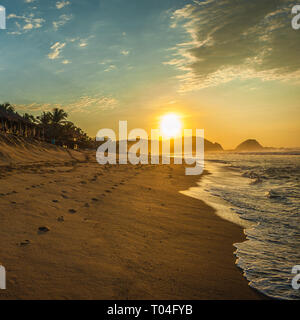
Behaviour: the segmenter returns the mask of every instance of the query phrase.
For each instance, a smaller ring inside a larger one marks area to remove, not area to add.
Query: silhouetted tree
[[[15,113],[15,109],[14,106],[13,106],[8,102],[3,103],[5,104],[0,104],[0,108],[4,111],[8,113]]]
[[[23,120],[24,118],[25,120],[35,124],[37,121],[35,117],[34,116],[27,113],[26,112],[23,116]]]
[[[51,124],[52,116],[50,112],[44,112],[39,116],[37,118],[38,120],[41,125],[46,126],[47,126]]]
[[[95,140],[91,138],[80,128],[70,121],[67,120],[68,114],[63,109],[55,108],[50,112],[44,112],[40,115],[36,117],[30,114],[24,113],[22,117],[16,112],[14,106],[7,102],[0,105],[0,111],[3,111],[4,113],[16,115],[20,118],[21,117],[27,121],[31,122],[33,124],[37,124],[41,128],[43,128],[44,138],[49,142],[55,138],[57,144],[62,145],[66,145],[69,147],[73,147],[75,143],[82,148],[94,148],[96,145]]]
[[[63,109],[54,108],[51,114],[51,118],[52,124],[57,125],[62,123],[67,119],[68,115]]]

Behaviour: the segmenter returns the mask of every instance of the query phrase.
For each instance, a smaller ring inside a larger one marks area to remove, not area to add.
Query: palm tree
[[[59,143],[62,143],[63,135],[63,127],[69,122],[65,120],[67,119],[68,115],[63,109],[55,108],[50,112],[43,112],[43,114],[39,117],[38,117],[45,130],[45,134],[54,144],[58,141],[56,140],[59,139]]]
[[[37,118],[41,125],[45,126],[43,127],[50,125],[52,118],[52,114],[49,112],[44,112],[39,116]]]
[[[26,112],[23,116],[23,119],[27,121],[32,123],[36,123],[36,118],[34,116],[27,113]]]
[[[91,138],[80,128],[76,126],[71,122],[67,120],[68,115],[63,109],[55,108],[50,112],[43,112],[40,116],[34,117],[32,114],[24,113],[22,117],[15,110],[14,106],[7,102],[0,105],[0,111],[7,114],[11,117],[11,115],[16,116],[15,118],[20,120],[21,117],[25,120],[29,121],[33,124],[38,124],[39,128],[43,129],[43,135],[45,139],[49,142],[54,140],[54,143],[62,144],[63,143],[71,147],[76,143],[80,147],[87,148],[85,147],[93,148],[95,145],[95,141]]]
[[[57,125],[64,123],[68,116],[68,114],[62,109],[54,108],[51,114],[51,120],[52,124]]]
[[[4,110],[5,112],[10,113],[15,113],[15,109],[14,106],[13,106],[8,102],[3,103],[5,104],[0,104],[0,108]]]

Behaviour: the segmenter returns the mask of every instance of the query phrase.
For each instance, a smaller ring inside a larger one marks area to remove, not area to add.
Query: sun
[[[166,138],[173,138],[179,135],[181,135],[180,134],[182,130],[182,123],[179,115],[171,113],[169,114],[167,114],[162,117],[160,123],[160,131],[162,136]]]

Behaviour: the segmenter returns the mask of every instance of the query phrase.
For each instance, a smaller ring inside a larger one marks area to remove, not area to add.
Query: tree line
[[[8,103],[0,104],[0,112],[7,114],[8,117],[15,117],[21,120],[21,118],[26,122],[31,124],[31,125],[40,127],[43,131],[43,137],[46,142],[52,143],[58,145],[70,147],[74,147],[75,144],[80,148],[93,148],[95,145],[95,140],[89,137],[82,129],[78,127],[72,122],[68,120],[68,113],[62,109],[58,108],[53,108],[52,111],[44,112],[38,116],[34,116],[28,113],[21,115],[16,111],[14,106],[7,102]]]

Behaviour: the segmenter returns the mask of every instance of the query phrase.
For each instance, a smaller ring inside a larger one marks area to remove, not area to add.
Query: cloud
[[[59,10],[69,5],[70,5],[70,1],[59,1],[57,2],[56,3],[56,8]]]
[[[104,71],[105,72],[109,72],[117,69],[118,68],[114,65],[111,65],[107,67]]]
[[[99,64],[102,65],[107,65],[112,63],[114,61],[111,59],[105,59],[107,60],[100,61]]]
[[[53,26],[56,31],[61,27],[63,26],[72,19],[72,15],[68,15],[64,14],[62,15],[61,15],[57,21],[53,21]]]
[[[84,48],[88,46],[90,39],[92,39],[96,36],[92,34],[86,38],[75,37],[71,38],[67,38],[67,40],[66,41],[70,43],[77,44],[75,45],[79,47],[80,48]]]
[[[23,30],[28,30],[33,29],[33,24],[31,23],[26,24],[23,28]]]
[[[72,63],[70,60],[66,59],[62,61],[63,62],[61,63],[66,65]]]
[[[121,54],[126,56],[130,54],[130,51],[126,50],[122,50],[121,53]]]
[[[48,110],[51,108],[51,104],[46,103],[42,104],[34,102],[33,103],[27,104],[16,104],[14,105],[16,109],[17,110],[23,112],[41,112],[47,110]]]
[[[22,15],[18,16],[18,15],[12,13],[7,16],[8,21],[9,20],[11,19],[15,20],[14,26],[15,24],[16,29],[13,31],[9,32],[9,34],[21,35],[22,34],[31,31],[29,30],[37,29],[42,27],[45,21],[43,18],[36,18],[34,14],[32,12],[28,15]]]
[[[82,96],[78,99],[71,102],[62,104],[58,103],[39,103],[35,102],[27,104],[19,104],[15,105],[16,110],[26,112],[38,112],[49,111],[56,107],[61,108],[69,112],[82,112],[87,113],[100,111],[111,110],[115,108],[119,104],[118,100],[110,96],[105,96],[100,94],[95,96],[88,96],[86,95]]]
[[[82,48],[87,47],[88,44],[87,41],[83,40],[81,40],[79,44],[79,48],[80,47]]]
[[[115,108],[118,103],[118,101],[114,98],[109,96],[105,96],[99,95],[94,97],[88,96],[83,96],[78,99],[78,100],[63,106],[65,109],[72,112],[85,112],[94,111],[92,112],[98,111],[111,110]]]
[[[84,38],[80,38],[76,39],[79,41],[79,47],[83,48],[88,46],[88,44],[89,40],[94,38],[96,36],[92,35],[88,36],[90,37]]]
[[[48,58],[51,60],[58,59],[60,56],[60,54],[63,48],[65,47],[66,43],[64,43],[56,42],[55,44],[50,47],[51,51],[48,55]]]
[[[37,0],[25,0],[25,3],[32,3],[36,1]]]
[[[183,28],[190,37],[189,41],[178,43],[173,50],[173,54],[165,64],[175,67],[182,73],[177,77],[181,83],[181,91],[195,90],[224,83],[237,78],[243,79],[256,78],[264,80],[278,80],[287,81],[293,79],[300,79],[300,64],[299,60],[300,40],[299,33],[291,28],[291,8],[295,2],[288,0],[257,0],[247,1],[223,0],[225,1],[209,0],[200,2],[195,0],[193,4],[189,4],[173,12],[171,19],[171,28]]]

